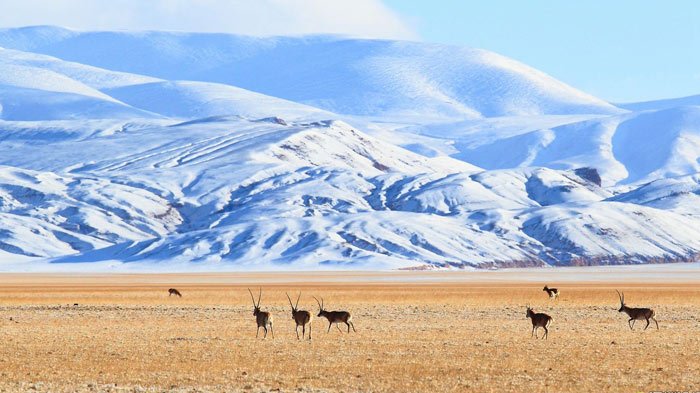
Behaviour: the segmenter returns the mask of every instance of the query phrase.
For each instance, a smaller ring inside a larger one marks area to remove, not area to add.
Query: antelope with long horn
[[[323,297],[320,301],[314,297],[317,302],[319,306],[319,310],[318,317],[324,317],[328,320],[329,324],[327,334],[334,323],[338,329],[342,332],[342,331],[338,325],[340,323],[345,323],[347,326],[347,331],[349,334],[351,326],[354,332],[356,331],[352,322],[352,317],[350,313],[346,311],[328,311],[324,309]]]
[[[550,298],[555,300],[558,299],[559,294],[559,290],[556,288],[549,288],[546,284],[543,289],[543,291],[547,292]]]
[[[548,336],[548,328],[554,318],[544,313],[535,313],[532,308],[528,304],[526,313],[526,317],[531,319],[532,325],[533,326],[532,331],[531,337],[533,336],[537,339],[537,329],[541,327],[544,329],[545,333],[541,339],[546,339]]]
[[[631,330],[633,330],[634,322],[637,320],[646,320],[646,325],[644,329],[645,330],[649,327],[650,323],[650,319],[654,321],[658,330],[659,328],[658,323],[654,317],[655,315],[655,310],[648,308],[631,308],[626,305],[624,299],[624,292],[622,293],[616,290],[618,294],[621,305],[618,311],[621,312],[625,312],[629,317],[628,324]]]
[[[298,340],[299,340],[298,327],[301,326],[302,328],[302,338],[306,337],[305,336],[305,327],[308,323],[309,327],[309,340],[311,340],[311,320],[312,316],[310,312],[305,310],[299,310],[298,307],[299,299],[300,301],[301,292],[300,292],[297,299],[296,304],[292,304],[291,297],[286,293],[291,307],[292,317],[296,324],[296,328],[295,329]]]
[[[269,312],[260,310],[261,292],[261,288],[260,290],[258,299],[257,304],[252,293],[249,288],[248,290],[252,298],[254,309],[253,314],[256,318],[257,328],[256,334],[256,338],[258,338],[260,328],[264,328],[264,338],[266,338],[268,331],[268,326],[274,340],[273,324],[273,320],[272,316]]]

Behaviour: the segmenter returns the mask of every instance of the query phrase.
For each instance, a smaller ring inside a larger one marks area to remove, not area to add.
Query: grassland
[[[539,283],[518,280],[518,274],[495,282],[482,280],[439,280],[373,279],[361,276],[346,280],[333,276],[268,275],[218,276],[172,275],[93,276],[2,275],[0,291],[0,391],[113,391],[175,391],[392,392],[509,391],[542,392],[700,390],[700,286],[692,275],[672,282],[578,282],[572,279],[558,286],[562,293],[559,301],[548,300]],[[319,318],[313,320],[313,341],[297,341],[285,293],[303,292],[300,305],[316,314],[318,309],[311,295],[323,296],[329,308],[351,310],[358,333],[342,333],[334,328],[326,334],[327,323]],[[246,286],[254,287],[263,282],[262,306],[274,314],[275,339],[255,339],[255,323]],[[625,291],[629,305],[654,307],[661,329],[640,330],[645,325],[638,322],[633,332],[627,326],[627,318],[619,312],[615,287]],[[555,318],[547,341],[531,339],[524,307],[528,303],[537,311],[547,312]],[[168,297],[167,290],[171,285],[181,290],[184,298]]]

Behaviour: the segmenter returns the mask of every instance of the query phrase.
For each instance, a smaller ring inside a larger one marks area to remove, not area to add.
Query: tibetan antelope
[[[292,304],[291,297],[286,293],[291,307],[292,317],[296,324],[296,328],[295,329],[297,337],[299,340],[298,327],[302,325],[302,338],[306,337],[305,336],[305,327],[308,323],[309,327],[309,340],[311,340],[311,319],[312,317],[310,312],[305,310],[298,310],[298,303],[301,295],[300,291],[296,303],[296,305]]]
[[[554,318],[544,313],[535,313],[531,307],[527,306],[526,317],[531,319],[532,325],[533,327],[531,337],[534,335],[535,338],[538,338],[536,333],[537,329],[541,327],[544,329],[545,333],[541,339],[546,339],[548,336],[548,328]]]
[[[268,331],[268,326],[274,340],[273,324],[273,320],[272,316],[270,312],[262,311],[260,310],[261,292],[261,288],[260,290],[258,299],[257,304],[251,291],[248,289],[252,299],[254,307],[253,315],[256,317],[257,329],[256,334],[256,338],[258,338],[260,328],[264,328],[264,338],[266,338]]]
[[[182,295],[178,290],[174,288],[170,288],[168,291],[169,293],[169,297],[173,295],[176,295],[178,297],[182,297]]]
[[[618,294],[621,305],[618,311],[621,312],[625,312],[629,317],[628,324],[633,331],[634,322],[637,320],[646,320],[646,325],[644,329],[645,331],[650,324],[650,320],[654,321],[658,330],[659,328],[658,323],[654,317],[655,313],[653,309],[647,308],[631,308],[625,305],[624,298],[624,292],[622,293],[616,290]]]
[[[549,287],[545,285],[543,289],[543,291],[547,292],[551,300],[552,299],[558,299],[559,294],[559,290],[556,288],[549,288]]]
[[[319,306],[319,310],[318,317],[324,317],[328,320],[329,324],[327,334],[334,323],[338,329],[342,332],[342,331],[338,325],[340,323],[346,323],[349,334],[351,326],[354,332],[356,331],[352,322],[352,317],[350,313],[346,311],[326,311],[324,308],[323,297],[320,302],[314,297],[317,302]]]

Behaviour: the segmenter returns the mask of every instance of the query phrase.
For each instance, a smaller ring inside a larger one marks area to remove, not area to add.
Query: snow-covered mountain
[[[700,95],[694,95],[685,97],[666,99],[650,101],[634,103],[617,104],[618,107],[634,111],[666,109],[683,106],[700,106]]]
[[[700,107],[691,105],[615,106],[575,89],[523,64],[484,50],[421,43],[322,36],[258,38],[218,34],[79,32],[51,26],[0,30],[0,126],[0,270],[130,269],[195,270],[352,268],[356,269],[572,265],[694,261],[700,254],[700,159]]]
[[[197,118],[222,115],[233,115],[259,117],[283,113],[287,116],[303,117],[315,114],[319,118],[329,118],[330,114],[316,108],[222,84],[187,81],[168,81],[152,77],[113,71],[62,60],[48,56],[0,48],[0,118],[8,120],[44,120],[112,118]]]
[[[21,29],[0,30],[0,47],[35,52],[106,69],[156,77],[171,80],[188,80],[222,83],[320,108],[340,114],[390,117],[400,119],[423,117],[458,118],[473,118],[497,116],[582,113],[605,114],[620,112],[618,108],[556,80],[541,72],[518,62],[488,51],[454,46],[398,41],[355,39],[326,36],[257,38],[233,35],[153,32],[78,32],[52,27],[36,27]]]
[[[487,169],[503,169],[516,167],[541,166],[557,169],[573,169],[581,167],[593,167],[598,170],[605,184],[609,186],[620,184],[639,184],[667,177],[693,174],[700,171],[700,106],[682,106],[664,109],[643,111],[607,116],[554,116],[519,118],[494,118],[481,121],[472,121],[406,126],[401,131],[406,137],[401,144],[414,151],[431,151],[435,154],[446,154],[472,163]]]

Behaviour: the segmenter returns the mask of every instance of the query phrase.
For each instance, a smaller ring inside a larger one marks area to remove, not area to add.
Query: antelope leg
[[[349,323],[352,327],[354,333],[355,332],[357,331],[355,330],[353,322],[350,321]]]
[[[259,332],[260,326],[258,326],[256,333],[256,338],[258,338],[259,334]]]
[[[650,323],[650,320],[648,319],[646,319],[646,325],[644,329],[645,330],[647,329]]]
[[[299,341],[298,326],[297,324],[295,330],[297,338]]]

